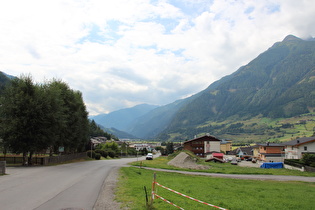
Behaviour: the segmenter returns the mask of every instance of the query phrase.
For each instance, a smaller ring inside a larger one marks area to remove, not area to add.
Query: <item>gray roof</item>
[[[261,153],[261,155],[264,155],[266,157],[283,157],[284,155],[284,153]]]
[[[194,139],[193,139],[185,141],[184,144],[192,141],[202,140],[207,141],[222,141],[213,136],[209,135],[205,135]]]
[[[274,143],[265,143],[263,144],[256,144],[259,146],[271,146],[269,147],[276,146],[274,147],[280,146],[284,146],[284,144]]]
[[[296,139],[291,141],[285,142],[284,141],[283,145],[293,146],[303,144],[310,142],[315,141],[315,137],[304,137],[302,138]]]

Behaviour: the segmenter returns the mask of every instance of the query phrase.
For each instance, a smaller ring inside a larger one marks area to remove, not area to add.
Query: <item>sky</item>
[[[277,42],[282,40],[290,34],[303,38],[315,37],[315,5],[313,0],[165,0],[22,0],[0,0],[0,71],[14,76],[31,75],[36,83],[58,79],[67,83],[71,89],[81,91],[89,114],[94,115],[106,113],[140,104],[164,105],[192,95],[201,91],[217,80],[236,71],[240,67],[246,64]]]

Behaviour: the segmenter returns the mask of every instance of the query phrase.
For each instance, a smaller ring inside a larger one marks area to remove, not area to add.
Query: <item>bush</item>
[[[89,150],[87,151],[87,156],[91,158],[95,158],[95,152],[92,150],[92,152],[91,152],[91,150]],[[91,153],[92,153],[92,154]]]
[[[104,150],[99,149],[95,149],[95,153],[99,153],[101,155],[103,151]]]
[[[116,154],[114,151],[110,150],[109,152],[108,150],[108,156],[112,158],[115,158]]]
[[[96,160],[100,160],[101,158],[101,154],[97,153],[95,153],[95,158]]]
[[[307,154],[304,154],[301,160],[302,163],[308,166],[314,165],[315,163],[315,154],[311,154],[305,153]]]
[[[108,152],[103,150],[101,154],[104,158],[107,158],[108,156]]]

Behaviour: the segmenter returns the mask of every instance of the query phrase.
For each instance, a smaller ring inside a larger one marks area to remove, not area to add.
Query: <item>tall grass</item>
[[[310,210],[314,208],[315,183],[291,182],[264,181],[250,180],[244,180],[220,178],[187,175],[163,172],[157,172],[157,182],[163,185],[197,199],[222,207],[232,210],[246,210],[287,209],[297,209]],[[117,200],[122,203],[122,207],[127,207],[132,210],[137,210],[146,209],[146,200],[144,190],[144,185],[148,189],[149,195],[150,193],[153,177],[153,171],[139,168],[128,167],[120,170],[121,176],[119,180],[116,195]],[[196,210],[209,209],[215,209],[213,208],[193,201],[170,192],[170,191],[157,187],[157,194],[185,209],[192,209]],[[153,205],[153,209],[177,209],[159,199],[155,199]]]

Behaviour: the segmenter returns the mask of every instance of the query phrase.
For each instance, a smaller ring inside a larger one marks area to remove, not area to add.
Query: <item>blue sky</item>
[[[235,71],[241,66],[246,64],[271,46],[275,42],[283,40],[287,35],[292,34],[301,38],[315,37],[315,4],[310,0],[237,0],[120,0],[27,0],[12,0],[0,2],[0,71],[16,76],[30,73],[36,82],[57,78],[67,82],[71,88],[82,92],[89,114],[94,115],[109,112],[143,103],[163,105],[199,92],[218,79]]]

